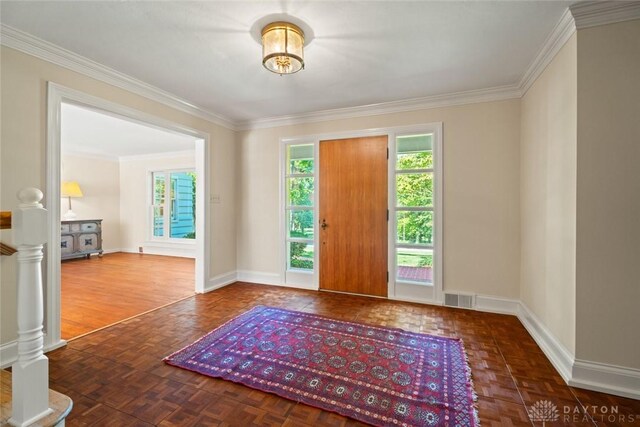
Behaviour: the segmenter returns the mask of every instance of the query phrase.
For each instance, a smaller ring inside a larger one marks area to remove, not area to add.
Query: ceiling
[[[62,153],[80,153],[116,159],[123,157],[156,154],[191,150],[195,150],[195,138],[190,136],[182,135],[141,124],[74,105],[63,103],[62,108],[61,133]]]
[[[36,1],[2,2],[2,23],[52,43],[178,96],[208,111],[235,122],[299,114],[518,84],[571,1],[313,1],[305,0],[253,1],[86,2]],[[260,27],[267,17],[283,17],[288,15],[313,31],[305,52],[306,69],[294,75],[280,76],[269,72],[261,66],[261,47],[258,42]]]

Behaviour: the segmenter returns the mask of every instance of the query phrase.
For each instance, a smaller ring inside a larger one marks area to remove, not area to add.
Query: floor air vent
[[[445,293],[445,306],[465,308],[471,309],[474,305],[474,295],[468,294],[461,294]]]

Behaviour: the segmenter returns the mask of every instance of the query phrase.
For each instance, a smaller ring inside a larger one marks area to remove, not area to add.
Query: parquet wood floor
[[[74,340],[66,347],[50,353],[50,387],[72,397],[75,407],[67,420],[68,426],[285,426],[290,427],[357,426],[362,424],[333,413],[324,411],[230,382],[211,378],[164,364],[162,358],[186,345],[235,316],[258,304],[274,306],[320,314],[348,320],[402,328],[411,331],[463,338],[472,369],[482,427],[543,425],[529,421],[526,409],[539,400],[548,400],[559,407],[561,420],[546,425],[608,426],[621,425],[640,425],[640,401],[572,388],[567,386],[517,319],[511,316],[339,294],[298,290],[239,282],[203,295],[198,295]],[[603,419],[591,410],[585,412],[581,405],[618,405],[619,414],[638,417],[634,424],[621,419]],[[563,405],[579,412],[565,419]]]
[[[186,258],[124,253],[113,253],[98,257],[67,260],[61,263],[61,271],[62,339],[70,339],[195,294],[195,260]]]

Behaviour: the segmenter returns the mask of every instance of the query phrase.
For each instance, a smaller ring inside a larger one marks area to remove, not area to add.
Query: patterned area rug
[[[192,344],[164,359],[166,363],[214,377],[226,379],[378,426],[396,425],[405,426],[478,426],[477,415],[474,405],[475,396],[462,340],[408,332],[401,330],[336,320],[311,314],[270,307],[257,306],[216,329]]]

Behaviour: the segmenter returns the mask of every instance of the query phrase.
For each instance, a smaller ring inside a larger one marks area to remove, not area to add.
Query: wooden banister
[[[12,221],[12,215],[11,211],[0,211],[0,229],[10,229]],[[10,256],[17,252],[17,249],[11,246],[4,243],[0,242],[0,255],[5,255]]]
[[[12,215],[11,211],[0,211],[0,229],[10,229],[11,227],[12,219]]]
[[[11,246],[4,243],[0,242],[0,255],[5,255],[9,256],[12,255],[17,252],[17,251],[18,250]]]

